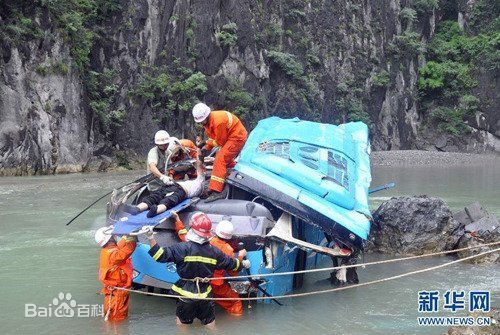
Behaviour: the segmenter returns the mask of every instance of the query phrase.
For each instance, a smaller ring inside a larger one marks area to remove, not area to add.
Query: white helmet
[[[161,145],[168,144],[169,142],[170,136],[167,131],[163,130],[160,130],[155,133],[154,141],[155,140],[155,145]]]
[[[232,237],[234,228],[232,223],[230,221],[226,220],[221,220],[216,227],[215,232],[218,237],[225,239],[231,239]]]
[[[211,110],[206,104],[202,103],[198,103],[193,107],[192,112],[195,122],[199,123],[205,120],[209,115],[211,111]]]
[[[106,231],[111,230],[113,226],[109,226],[111,227],[102,227],[97,230],[95,234],[95,242],[101,247],[102,247],[108,243],[112,236],[111,234],[106,234]]]

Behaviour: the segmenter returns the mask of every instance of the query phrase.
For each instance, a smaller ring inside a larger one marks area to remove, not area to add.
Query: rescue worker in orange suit
[[[129,292],[111,288],[116,287],[130,288],[133,276],[133,269],[130,257],[136,247],[136,237],[124,236],[116,243],[115,238],[111,235],[105,233],[110,227],[102,227],[95,234],[95,240],[98,245],[102,247],[100,254],[99,272],[98,277],[103,286],[101,293],[104,297],[104,312],[106,321],[120,321],[126,318],[128,314],[129,300]]]
[[[216,235],[210,240],[210,244],[220,250],[229,257],[234,257],[234,250],[229,243],[233,233],[233,226],[231,222],[226,220],[222,220],[218,224],[215,230]],[[232,289],[228,282],[222,279],[216,279],[211,281],[213,295],[217,298],[239,298],[238,293]],[[231,314],[238,315],[243,315],[243,309],[241,300],[218,300],[216,303]],[[185,241],[185,237],[187,232],[183,223],[180,219],[177,213],[173,212],[173,217],[175,220],[175,229],[181,241]],[[214,270],[213,278],[226,277],[224,270]],[[238,258],[241,263],[246,254],[246,250],[238,253]],[[228,271],[229,275],[235,276],[239,273],[236,271]]]
[[[150,241],[149,255],[157,262],[175,262],[180,279],[172,286],[172,290],[181,296],[177,303],[176,316],[179,324],[191,324],[196,317],[205,325],[213,325],[215,318],[215,310],[213,301],[195,299],[199,298],[212,297],[212,287],[209,282],[199,281],[194,278],[210,278],[216,269],[239,271],[242,267],[249,268],[251,263],[247,260],[240,262],[238,258],[229,257],[216,248],[210,245],[209,240],[211,235],[212,222],[205,213],[195,212],[190,219],[190,229],[185,236],[186,241],[167,247],[160,247],[155,240],[152,229],[145,235]]]
[[[203,145],[202,152],[206,152],[215,147],[221,148],[215,157],[212,173],[209,185],[209,193],[208,198],[204,201],[209,202],[227,197],[226,191],[223,192],[228,167],[232,167],[235,165],[234,160],[238,155],[242,149],[247,139],[247,131],[239,119],[232,113],[225,111],[212,111],[205,103],[198,103],[193,108],[192,112],[195,122],[203,124],[208,140],[200,145]]]
[[[230,221],[222,220],[218,224],[215,230],[216,235],[211,239],[210,244],[217,248],[230,257],[234,257],[234,248],[229,244],[229,240],[231,240],[233,232],[233,225]],[[211,281],[212,291],[215,297],[230,298],[239,298],[238,293],[232,289],[228,282],[222,279],[216,279]],[[215,302],[229,313],[236,315],[243,315],[243,309],[241,300],[219,300]],[[216,270],[213,276],[214,278],[225,277],[225,271],[221,270]],[[242,262],[246,252],[238,253],[238,259]],[[239,273],[236,271],[228,271],[229,275],[235,276]]]

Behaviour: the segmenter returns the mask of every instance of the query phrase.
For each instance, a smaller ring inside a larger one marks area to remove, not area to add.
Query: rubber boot
[[[227,197],[229,190],[228,186],[226,185],[222,191],[223,192],[219,192],[213,191],[212,192],[205,200],[206,203],[209,203],[218,200],[227,198]]]
[[[140,211],[138,207],[133,205],[128,204],[124,204],[123,207],[123,211],[130,214],[135,215],[139,213],[140,213]]]

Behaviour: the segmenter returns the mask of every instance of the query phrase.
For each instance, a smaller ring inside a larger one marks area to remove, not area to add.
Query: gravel
[[[410,150],[396,150],[394,151],[376,151],[372,152],[370,158],[372,166],[461,166],[463,165],[468,166],[490,164],[498,165],[500,170],[500,155],[494,154],[479,154],[448,152],[430,151]]]

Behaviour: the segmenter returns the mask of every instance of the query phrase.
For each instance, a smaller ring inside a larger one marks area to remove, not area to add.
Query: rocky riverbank
[[[412,254],[416,255],[472,247],[484,244],[500,241],[500,225],[495,215],[489,213],[477,202],[472,203],[454,214],[442,199],[421,195],[419,196],[408,196],[394,197],[382,203],[373,214],[374,222],[366,248],[367,252],[378,252],[403,255]],[[471,263],[494,263],[500,261],[500,252],[496,252],[471,260]],[[476,254],[498,248],[496,245],[458,252],[457,257],[464,258]]]

